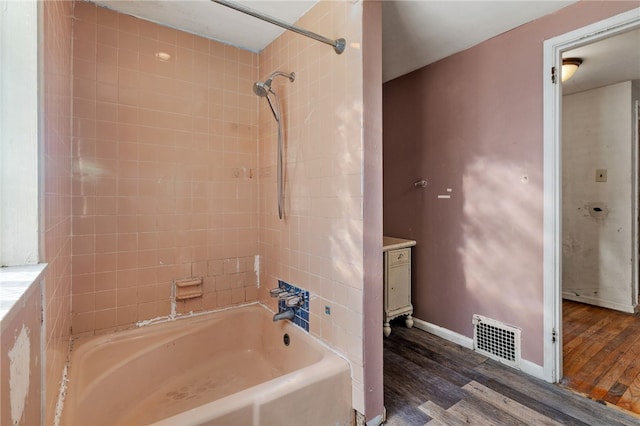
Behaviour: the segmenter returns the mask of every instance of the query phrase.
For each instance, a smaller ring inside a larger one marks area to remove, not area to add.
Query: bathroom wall
[[[563,254],[562,273],[563,297],[632,313],[637,302],[633,297],[632,284],[632,224],[632,188],[632,162],[635,140],[634,127],[635,115],[631,81],[564,96],[562,104],[563,212]],[[597,182],[597,169],[606,169],[606,181]]]
[[[71,90],[72,2],[50,0],[33,4],[33,12],[24,15],[25,29],[34,28],[34,40],[41,40],[37,50],[43,54],[39,57],[33,52],[33,62],[38,64],[38,75],[27,76],[26,83],[38,88],[37,127],[33,133],[39,136],[37,158],[32,162],[38,169],[38,197],[37,214],[40,226],[33,229],[39,236],[39,246],[31,260],[22,259],[27,263],[38,262],[48,264],[42,276],[35,280],[2,320],[1,343],[0,424],[52,424],[59,387],[68,354],[71,322]],[[18,274],[23,281],[31,272]],[[42,79],[37,84],[30,77]],[[44,265],[33,265],[40,269]],[[27,52],[27,60],[32,52]]]
[[[250,89],[257,76],[258,55],[83,2],[75,3],[73,67],[73,290],[73,334],[130,325],[137,321],[171,314],[171,284],[176,279],[195,276],[204,278],[204,297],[177,302],[177,313],[222,307],[258,299],[253,257],[258,254],[257,155],[257,99]],[[160,52],[169,54],[171,58],[163,59]]]
[[[279,94],[283,107],[285,157],[284,220],[278,220],[276,190],[276,161],[277,127],[265,100],[259,100],[259,171],[261,282],[261,299],[275,308],[275,303],[268,298],[268,289],[276,287],[278,278],[312,292],[310,319],[310,332],[348,357],[352,364],[354,408],[364,414],[363,343],[363,258],[364,246],[363,197],[364,153],[363,128],[362,3],[321,1],[297,22],[299,26],[333,38],[344,37],[347,41],[346,51],[338,56],[331,47],[293,33],[285,33],[261,52],[259,58],[260,79],[264,79],[275,70],[296,73],[295,83],[282,78],[274,80],[273,89]],[[380,234],[380,227],[371,231]]]
[[[48,423],[42,421],[42,397],[41,388],[42,380],[41,369],[42,363],[41,352],[41,334],[43,330],[40,325],[40,317],[42,306],[42,279],[32,284],[29,288],[0,321],[0,382],[0,425],[39,425]]]
[[[382,183],[382,30],[382,3],[378,1],[364,1],[363,6],[362,28],[363,64],[363,192],[363,267],[364,271],[363,320],[363,348],[365,403],[365,418],[374,425],[377,417],[381,420],[384,413],[383,370],[383,336],[380,332],[380,324],[382,323],[383,265],[382,257],[380,253],[382,244]]]
[[[63,369],[67,359],[71,324],[71,107],[72,22],[73,3],[69,1],[51,1],[41,2],[43,45],[43,94],[42,146],[43,156],[43,196],[41,200],[41,261],[48,263],[43,283],[44,299],[44,331],[43,347],[44,355],[45,401],[44,424],[52,424]]]
[[[467,337],[472,338],[472,314],[481,314],[522,328],[522,357],[538,365],[543,364],[543,261],[542,256],[543,220],[542,164],[543,130],[543,74],[542,53],[544,40],[637,7],[637,2],[591,2],[583,1],[493,38],[469,49],[386,83],[384,89],[384,235],[415,239],[412,292],[416,317]],[[426,189],[414,189],[413,182],[421,177],[429,181]],[[448,194],[452,198],[437,198]]]

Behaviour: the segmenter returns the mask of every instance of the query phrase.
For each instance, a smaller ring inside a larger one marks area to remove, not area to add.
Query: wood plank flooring
[[[636,418],[613,407],[609,407],[570,391],[560,386],[547,383],[500,364],[474,352],[415,328],[407,329],[400,325],[394,326],[390,337],[384,339],[384,392],[388,426],[426,425],[512,425],[640,425],[640,417]]]
[[[584,394],[597,401],[603,401],[640,414],[640,317],[630,314],[565,300],[563,304],[563,369],[564,377],[561,383],[571,389]]]

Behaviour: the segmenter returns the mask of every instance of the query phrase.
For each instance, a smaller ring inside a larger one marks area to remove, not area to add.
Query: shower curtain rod
[[[335,40],[330,39],[315,33],[290,24],[286,23],[275,18],[261,13],[252,9],[242,6],[234,2],[223,0],[211,0],[211,1],[262,20],[278,26],[287,30],[292,31],[305,36],[329,45],[332,46],[337,54],[341,54],[345,50],[346,42],[344,38],[340,38]]]

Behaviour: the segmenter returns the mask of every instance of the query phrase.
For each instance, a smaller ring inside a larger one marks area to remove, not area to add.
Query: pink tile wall
[[[257,77],[257,55],[83,2],[75,4],[73,67],[74,106],[73,129],[73,334],[130,325],[136,321],[170,314],[171,285],[174,280],[194,276],[204,277],[204,297],[177,304],[178,313],[226,306],[257,299],[257,292],[253,258],[258,253],[257,176],[257,101],[250,88]],[[156,57],[156,52],[166,52],[172,57],[165,62]]]
[[[285,141],[285,220],[278,220],[276,192],[276,157],[277,127],[268,106],[264,100],[259,103],[260,251],[262,258],[261,299],[275,308],[275,303],[268,298],[267,289],[277,286],[277,279],[311,291],[310,332],[346,355],[351,360],[353,368],[353,404],[358,411],[364,412],[362,329],[363,330],[363,142],[362,130],[363,112],[362,41],[362,3],[323,1],[314,6],[297,24],[302,27],[332,38],[344,37],[347,41],[347,50],[338,56],[331,47],[293,33],[285,33],[260,53],[260,78],[264,79],[275,70],[297,73],[295,83],[279,77],[274,80],[273,88],[282,100]],[[331,307],[331,315],[325,315],[325,306]]]
[[[52,424],[62,371],[67,359],[71,324],[71,95],[72,16],[74,3],[68,1],[51,1],[43,3],[44,101],[44,129],[43,133],[44,167],[44,206],[42,210],[43,236],[43,252],[42,261],[48,263],[44,281],[44,305],[45,321],[44,340],[45,362],[45,410],[43,424]]]

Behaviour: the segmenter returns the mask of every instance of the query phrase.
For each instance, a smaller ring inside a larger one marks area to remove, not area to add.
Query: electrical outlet
[[[596,169],[595,180],[595,182],[607,182],[607,169]]]

